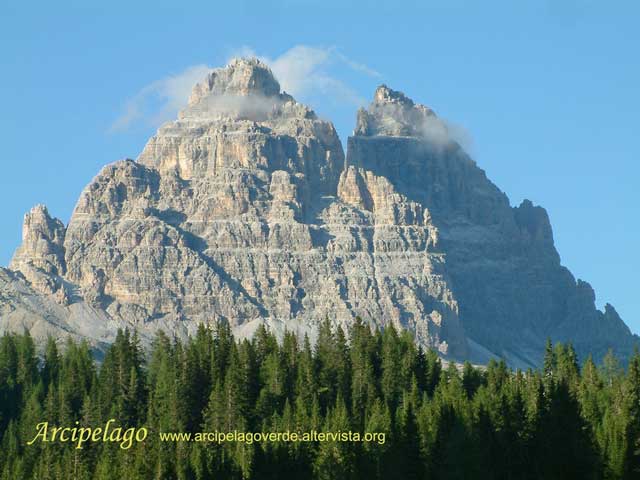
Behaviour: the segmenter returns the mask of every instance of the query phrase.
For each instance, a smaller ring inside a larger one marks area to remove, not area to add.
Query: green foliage
[[[251,341],[236,342],[227,323],[200,328],[186,344],[160,332],[146,357],[134,332],[121,331],[98,367],[87,344],[68,342],[61,348],[50,338],[39,361],[29,334],[0,336],[0,479],[261,479],[541,479],[640,479],[640,353],[634,355],[625,370],[611,353],[598,368],[589,357],[581,368],[572,346],[548,343],[541,371],[511,371],[503,361],[492,361],[485,367],[443,365],[436,352],[418,349],[410,335],[391,328],[376,332],[359,319],[346,332],[323,321],[314,347],[309,340],[286,332],[280,342],[264,327],[259,328]],[[158,432],[218,432],[384,432],[386,443],[325,441],[244,443],[160,442]],[[102,426],[113,417],[123,426],[148,427],[149,437],[126,451],[111,443],[89,443],[77,450],[72,443],[40,442],[28,445],[41,421],[64,426]]]

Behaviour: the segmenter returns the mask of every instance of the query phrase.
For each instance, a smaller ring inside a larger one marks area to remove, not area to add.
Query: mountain
[[[40,341],[49,335],[85,338],[99,351],[112,341],[119,327],[135,328],[146,345],[159,328],[182,337],[195,331],[199,324],[227,320],[239,337],[249,337],[263,323],[280,335],[287,329],[314,337],[318,323],[326,318],[346,328],[358,316],[373,326],[409,329],[422,346],[436,349],[444,358],[482,363],[499,356],[516,366],[534,366],[540,363],[546,340],[571,341],[580,355],[600,358],[611,348],[625,359],[638,341],[611,306],[597,311],[593,289],[561,265],[546,211],[526,200],[516,208],[455,141],[432,110],[383,85],[378,88],[369,107],[358,112],[355,133],[349,138],[346,159],[334,126],[284,92],[267,66],[255,59],[239,59],[213,72],[193,88],[189,103],[176,120],[163,125],[136,160],[123,160],[105,167],[82,192],[68,226],[50,216],[45,206],[37,206],[24,217],[23,240],[8,269],[0,269],[0,330],[29,331]]]

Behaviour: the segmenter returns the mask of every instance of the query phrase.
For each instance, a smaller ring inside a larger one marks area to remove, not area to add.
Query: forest
[[[640,478],[640,354],[636,353],[624,367],[609,353],[598,366],[589,357],[581,364],[570,344],[548,344],[540,370],[514,371],[502,361],[492,361],[486,366],[444,364],[435,352],[418,349],[410,333],[390,327],[375,331],[358,319],[346,332],[326,321],[320,325],[316,343],[287,332],[280,341],[262,326],[251,340],[236,340],[226,322],[200,328],[187,342],[159,333],[147,353],[134,331],[121,330],[99,364],[88,344],[69,341],[60,346],[51,338],[40,356],[29,334],[6,334],[0,338],[0,479],[5,480],[25,479],[94,480],[169,479],[282,479],[621,479]],[[385,432],[386,442],[216,442],[161,441],[158,432],[235,431]],[[111,442],[88,442],[80,449],[66,442],[27,442],[35,436],[38,424],[100,426],[113,419],[124,428],[145,426],[149,437],[126,450]]]

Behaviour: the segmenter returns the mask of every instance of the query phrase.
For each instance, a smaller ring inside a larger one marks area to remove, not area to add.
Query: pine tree
[[[350,390],[351,396],[351,409],[354,425],[359,428],[363,428],[368,408],[372,408],[378,396],[376,381],[376,371],[377,355],[370,328],[363,323],[361,319],[357,318],[352,327],[350,333],[351,344],[350,348],[351,380]]]
[[[469,399],[473,398],[473,397],[480,386],[484,384],[484,379],[482,373],[478,370],[473,367],[470,362],[466,361],[463,366],[462,381],[463,387]]]
[[[48,337],[45,349],[44,358],[44,362],[41,374],[44,388],[46,393],[51,386],[55,386],[58,382],[61,365],[61,359],[56,342],[52,337]]]
[[[402,371],[402,352],[399,337],[395,328],[392,324],[384,330],[382,338],[381,369],[381,392],[384,399],[393,413],[399,402],[403,384]]]
[[[380,441],[376,442],[368,442],[363,445],[363,453],[359,468],[361,474],[360,478],[367,479],[371,478],[380,480],[388,478],[396,474],[391,465],[391,452],[389,435],[391,431],[392,425],[391,414],[388,408],[380,399],[376,399],[373,403],[369,410],[365,431],[373,433],[380,433],[385,435],[384,444]]]
[[[99,376],[99,401],[102,408],[102,415],[105,420],[111,418],[117,419],[124,426],[135,426],[141,424],[144,419],[145,411],[146,388],[143,369],[143,356],[137,334],[131,335],[128,329],[117,331],[116,339],[107,352]]]
[[[437,386],[441,381],[442,364],[440,359],[434,350],[429,350],[426,355],[426,363],[424,383],[424,387],[429,396],[433,396]]]
[[[58,389],[59,406],[58,417],[60,423],[69,425],[74,423],[79,417],[82,407],[83,399],[91,392],[93,385],[97,382],[96,369],[89,347],[85,342],[78,344],[69,340],[66,345],[59,376]]]
[[[206,406],[210,394],[212,378],[211,365],[211,360],[213,353],[213,335],[210,329],[200,324],[194,337],[188,344],[184,353],[183,365],[185,374],[183,378],[181,394],[184,398],[186,415],[185,424],[186,430],[192,432],[197,431],[203,421],[202,412]]]
[[[4,432],[12,420],[17,417],[22,400],[20,388],[18,380],[18,353],[15,335],[5,334],[0,339],[0,433]]]
[[[341,441],[326,441],[320,443],[314,464],[314,478],[321,480],[339,480],[352,478],[355,472],[356,463],[352,443]],[[351,429],[347,409],[342,397],[338,396],[334,407],[329,409],[327,413],[324,428],[325,432],[347,432]]]

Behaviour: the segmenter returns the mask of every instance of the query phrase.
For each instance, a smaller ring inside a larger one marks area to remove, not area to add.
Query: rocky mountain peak
[[[413,107],[415,103],[402,92],[394,90],[390,88],[386,85],[382,84],[375,91],[373,100],[373,104],[380,105],[391,103],[401,104],[408,107]]]
[[[179,118],[188,121],[208,122],[213,121],[232,122],[246,120],[252,122],[274,122],[285,123],[292,119],[316,119],[315,113],[308,107],[297,102],[289,95],[281,91],[279,83],[268,66],[256,58],[236,58],[225,67],[215,69],[201,82],[194,86],[187,108],[179,113]]]
[[[56,218],[51,217],[45,205],[37,204],[24,217],[22,237],[23,242],[12,260],[11,267],[15,268],[28,259],[34,262],[37,267],[49,273],[61,274],[64,270],[64,255],[61,249],[65,235],[65,225]]]
[[[65,301],[65,292],[61,290],[62,283],[59,277],[66,272],[63,243],[65,239],[66,229],[63,223],[50,215],[45,205],[39,204],[32,208],[24,217],[22,237],[22,244],[16,251],[9,267],[15,271],[20,271],[35,290],[43,294],[53,294],[61,291],[59,295],[59,301]]]
[[[28,236],[31,231],[36,231],[46,236],[53,236],[57,235],[60,229],[64,227],[61,221],[51,216],[47,208],[44,204],[36,204],[25,216],[23,228],[23,237]]]
[[[403,93],[392,89],[382,84],[376,89],[373,100],[367,109],[360,109],[358,112],[356,128],[353,135],[368,136],[381,136],[414,137],[440,141],[447,138],[446,126],[441,122],[430,108],[423,105],[417,104]]]
[[[291,174],[303,175],[318,191],[335,192],[340,168],[344,163],[344,154],[333,124],[318,118],[312,110],[280,90],[280,85],[269,68],[261,60],[241,58],[231,61],[227,66],[213,70],[204,81],[195,86],[188,106],[180,112],[177,120],[164,124],[149,141],[138,159],[139,163],[155,168],[162,172],[174,171],[184,180],[219,177],[224,174],[238,176],[241,170],[254,170],[266,172],[285,170]]]
[[[201,82],[195,85],[189,101],[189,105],[196,104],[206,97],[212,95],[218,96],[223,95],[234,95],[243,96],[258,95],[266,97],[272,97],[280,94],[280,85],[267,65],[255,58],[236,58],[231,60],[227,66],[215,69]]]

